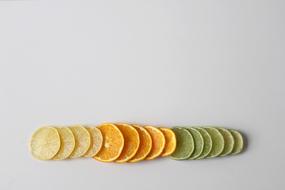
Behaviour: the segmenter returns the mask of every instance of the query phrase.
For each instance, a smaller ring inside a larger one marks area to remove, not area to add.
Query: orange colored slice
[[[137,152],[134,157],[130,160],[128,161],[133,163],[135,162],[138,162],[145,159],[148,154],[150,153],[152,146],[152,140],[150,135],[146,129],[138,125],[131,125],[138,131],[140,139],[140,144]]]
[[[160,156],[164,149],[165,145],[165,138],[163,134],[159,129],[152,126],[145,126],[145,128],[149,133],[151,135],[152,141],[152,148],[149,154],[147,155],[146,160],[151,160]]]
[[[116,124],[116,125],[122,133],[125,141],[123,150],[120,155],[116,160],[117,163],[122,163],[126,162],[132,158],[136,153],[139,147],[140,143],[139,133],[137,131],[134,127],[128,124]]]
[[[167,128],[160,128],[160,129],[163,133],[165,137],[166,142],[165,145],[164,149],[161,155],[163,157],[171,155],[175,150],[176,148],[176,138],[175,134],[171,129]]]
[[[99,161],[106,162],[111,162],[117,159],[120,155],[123,149],[124,145],[124,138],[121,132],[117,126],[113,124],[103,124],[97,127],[101,132],[103,137],[103,145],[100,150],[96,155],[94,158]]]

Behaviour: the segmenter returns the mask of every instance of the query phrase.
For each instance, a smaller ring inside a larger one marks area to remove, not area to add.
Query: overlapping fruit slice
[[[74,150],[75,146],[75,139],[73,134],[71,130],[71,129],[62,127],[64,128],[57,128],[57,130],[59,134],[61,140],[61,144],[60,149],[53,159],[54,160],[60,160],[67,159],[71,154]]]
[[[165,136],[165,140],[166,140],[165,146],[161,155],[163,157],[171,155],[175,150],[176,148],[176,137],[174,132],[169,128],[160,128],[160,129],[164,135]]]
[[[91,144],[88,151],[85,153],[84,157],[94,157],[100,150],[102,146],[103,142],[103,137],[101,132],[98,128],[94,127],[86,127],[86,128],[88,131],[90,135],[91,139]]]
[[[152,139],[152,148],[149,154],[147,155],[146,160],[151,160],[156,158],[160,156],[164,149],[165,145],[165,138],[162,132],[158,128],[151,126],[145,126],[145,128],[149,133]]]
[[[175,151],[172,153],[171,158],[178,160],[184,160],[189,158],[194,151],[195,147],[195,143],[193,137],[190,132],[187,129],[179,127],[177,127],[172,129],[176,135],[177,143]]]
[[[90,134],[87,129],[80,125],[77,125],[69,127],[71,130],[74,136],[75,140],[75,147],[73,151],[69,157],[70,158],[78,158],[84,155],[89,149],[91,143],[91,139]]]

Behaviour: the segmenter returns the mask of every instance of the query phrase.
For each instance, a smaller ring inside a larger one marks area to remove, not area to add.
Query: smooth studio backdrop
[[[188,0],[149,0],[143,1],[127,0],[0,0],[0,155],[0,189],[7,190],[96,189],[108,190],[185,189],[206,190],[210,189],[229,190],[249,189],[254,190],[285,189],[284,173],[285,169],[285,147],[284,142],[285,124],[285,27],[284,16],[285,2],[280,0],[216,0]],[[238,129],[245,133],[250,144],[244,154],[226,158],[196,161],[173,161],[169,159],[161,159],[134,164],[112,164],[100,163],[90,159],[82,159],[58,162],[45,162],[34,160],[29,154],[27,144],[31,134],[37,127],[47,124],[67,125],[77,123],[97,124],[108,121],[129,122],[161,126],[188,125],[216,125]]]

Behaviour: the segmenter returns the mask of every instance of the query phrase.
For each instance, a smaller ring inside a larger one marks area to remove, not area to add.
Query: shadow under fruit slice
[[[234,143],[235,141],[234,147],[231,153],[232,154],[237,154],[241,152],[243,150],[244,144],[243,136],[242,135],[239,131],[230,129],[230,131],[234,138]]]
[[[61,127],[63,128],[56,128],[59,134],[61,141],[61,145],[60,149],[56,155],[57,156],[53,157],[53,160],[61,160],[65,159],[69,157],[73,151],[75,147],[75,140],[74,136],[72,132],[69,128],[65,127]]]
[[[187,130],[189,130],[192,135],[192,136],[194,140],[195,147],[193,152],[189,158],[187,158],[193,160],[197,158],[201,155],[201,154],[203,150],[204,146],[204,141],[202,136],[198,130],[194,128],[190,128]]]
[[[163,134],[159,129],[152,126],[145,126],[145,128],[149,133],[152,139],[152,148],[149,154],[147,155],[146,160],[151,160],[160,156],[165,146],[165,138]]]
[[[220,156],[224,156],[229,155],[232,151],[234,147],[234,140],[233,136],[230,131],[224,128],[218,128],[218,129],[223,136],[224,138],[225,143],[224,143],[225,145],[223,151],[220,155]]]
[[[194,151],[195,146],[193,138],[191,134],[187,129],[183,128],[172,128],[173,132],[175,133],[176,139],[177,142],[175,151],[171,154],[171,158],[173,159],[180,160],[184,160],[189,158]]]
[[[30,150],[33,157],[37,159],[43,160],[47,160],[51,159],[56,155],[60,148],[61,144],[60,137],[58,132],[55,128],[51,127],[43,127],[38,129],[33,133],[33,134],[30,141]]]
[[[171,155],[175,150],[176,148],[176,137],[174,132],[169,128],[160,128],[160,129],[163,133],[165,137],[166,142],[165,145],[164,149],[161,155],[163,157]]]
[[[150,135],[146,129],[138,125],[132,125],[138,132],[139,133],[140,143],[138,150],[135,155],[129,162],[138,162],[145,159],[148,154],[150,153],[152,146],[152,140]]]
[[[101,132],[103,137],[103,144],[100,150],[96,155],[94,158],[95,159],[99,161],[106,162],[111,162],[117,159],[120,155],[123,149],[124,145],[124,138],[121,132],[117,126],[113,124],[103,124],[97,127]]]
[[[115,124],[119,129],[123,135],[124,139],[124,147],[120,155],[116,160],[117,163],[122,163],[126,162],[132,158],[136,153],[139,147],[140,141],[139,134],[136,129],[132,126],[128,124]]]
[[[90,134],[89,133],[87,129],[80,125],[74,125],[76,126],[71,126],[69,127],[71,130],[74,136],[75,140],[75,146],[74,150],[69,157],[70,158],[78,158],[84,155],[88,150],[90,146],[91,142]]]
[[[211,158],[219,156],[223,151],[224,147],[224,142],[225,142],[223,137],[221,133],[220,133],[218,129],[211,127],[207,128],[204,129],[210,134],[212,141],[212,149],[210,153],[208,154],[207,158]]]
[[[203,138],[204,142],[204,146],[203,150],[201,154],[197,159],[202,159],[206,157],[207,157],[210,152],[212,148],[212,140],[210,135],[209,134],[205,129],[201,128],[195,128],[199,131]]]
[[[89,150],[85,153],[84,157],[94,157],[100,150],[102,146],[103,142],[103,137],[101,132],[98,128],[94,127],[86,127],[86,128],[88,131],[90,135],[91,139],[91,144]]]

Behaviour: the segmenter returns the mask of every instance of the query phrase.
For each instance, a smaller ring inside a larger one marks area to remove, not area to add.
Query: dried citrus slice
[[[117,159],[120,155],[123,149],[124,145],[124,138],[121,132],[117,126],[113,124],[103,124],[97,127],[101,131],[103,138],[103,144],[100,150],[96,155],[94,158],[97,160],[104,162],[111,162]]]
[[[171,158],[177,160],[184,160],[189,158],[194,151],[195,147],[195,144],[193,138],[191,134],[187,129],[179,127],[178,128],[174,127],[176,128],[172,128],[176,136],[177,143],[175,151],[171,154]]]
[[[86,127],[86,128],[88,131],[91,137],[91,144],[89,150],[85,153],[84,157],[94,157],[100,150],[102,146],[103,142],[103,137],[101,132],[98,128],[94,127]]]
[[[232,150],[231,154],[236,154],[240,153],[243,149],[244,145],[244,142],[242,134],[238,131],[237,130],[233,130],[231,129],[230,131],[232,134],[234,138],[235,143],[234,146],[233,150]]]
[[[212,148],[212,141],[211,137],[207,131],[205,129],[201,128],[196,128],[201,134],[203,137],[204,142],[204,146],[203,150],[201,154],[197,159],[203,159],[203,158],[207,157],[210,152]]]
[[[150,135],[146,129],[138,125],[132,125],[138,132],[139,133],[140,143],[138,150],[134,157],[128,162],[138,162],[145,159],[148,154],[150,153],[152,146],[152,140]]]
[[[75,138],[75,146],[74,150],[71,154],[69,158],[77,158],[83,156],[88,150],[90,146],[91,142],[91,138],[89,133],[87,129],[80,125],[77,125],[69,127],[71,130]]]
[[[51,127],[43,127],[38,129],[33,133],[33,134],[30,141],[30,150],[32,155],[36,158],[42,160],[47,160],[51,159],[56,155],[59,150],[61,145],[60,138],[58,131],[55,128]]]
[[[145,126],[145,128],[149,133],[152,139],[152,148],[149,154],[147,155],[146,160],[151,160],[158,157],[162,152],[165,146],[165,138],[162,132],[158,129],[152,126]]]
[[[160,129],[163,133],[165,137],[166,142],[165,145],[164,149],[161,155],[162,156],[164,157],[167,156],[171,155],[175,150],[176,146],[176,138],[175,134],[171,129],[167,128],[160,128]]]
[[[225,144],[223,151],[220,155],[220,156],[224,156],[229,155],[232,151],[234,147],[234,138],[230,131],[224,128],[218,128],[218,129],[223,136],[225,141],[224,145]]]
[[[194,141],[195,147],[194,151],[188,159],[192,159],[191,160],[198,158],[202,153],[204,146],[204,142],[203,137],[199,131],[197,129],[193,128],[189,128],[188,130],[189,130],[193,137]]]
[[[65,159],[69,157],[73,151],[75,147],[75,140],[74,136],[72,132],[69,128],[63,127],[65,128],[57,128],[57,130],[59,134],[61,141],[61,145],[60,149],[56,155],[57,156],[53,157],[53,160],[61,160]]]
[[[218,129],[211,127],[207,128],[205,128],[210,135],[212,140],[213,146],[212,144],[212,149],[211,151],[207,157],[207,158],[211,158],[219,156],[223,151],[224,147],[224,141],[225,143],[223,136],[219,131]]]
[[[117,163],[122,163],[126,162],[132,158],[136,153],[139,147],[140,141],[139,134],[136,129],[132,126],[128,124],[116,124],[116,125],[122,133],[124,138],[124,147],[120,155],[116,160]]]

